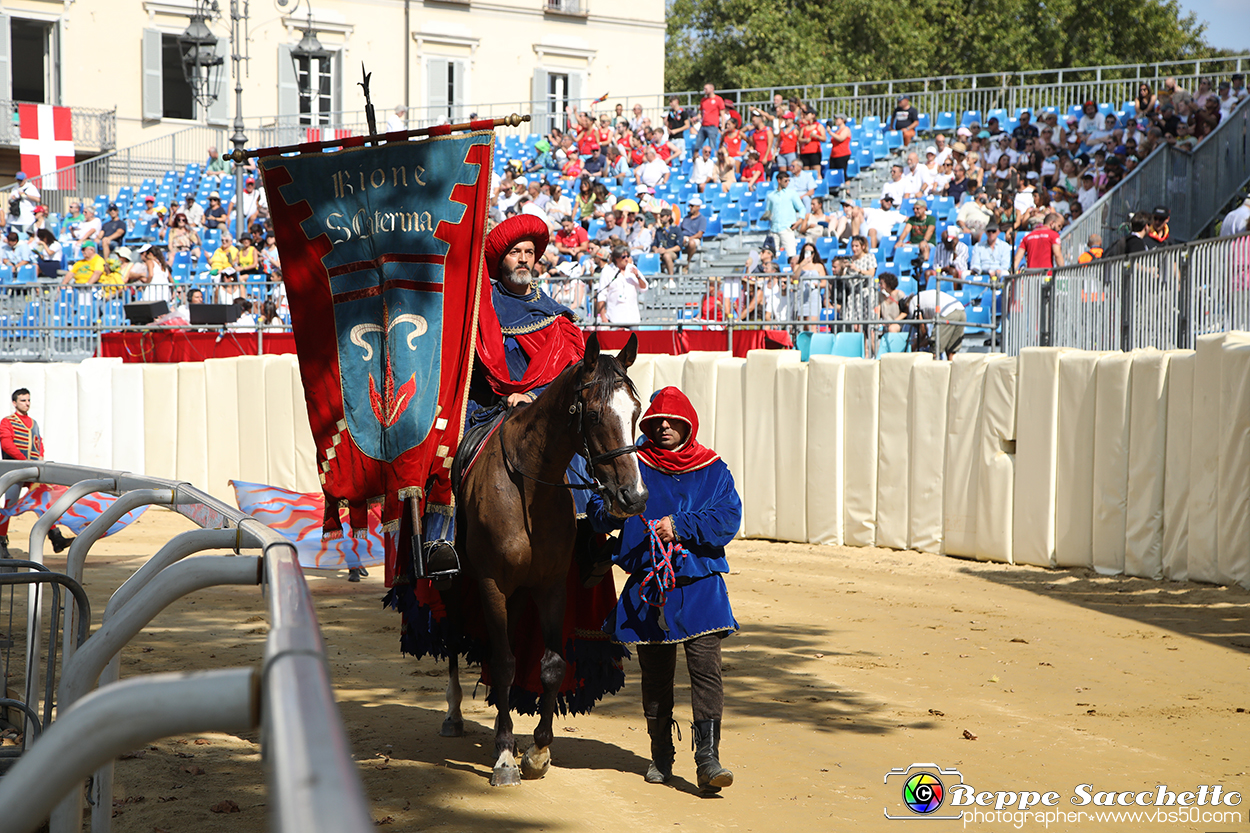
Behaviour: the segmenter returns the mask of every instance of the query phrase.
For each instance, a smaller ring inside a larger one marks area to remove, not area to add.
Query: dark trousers
[[[724,702],[722,679],[721,634],[706,634],[683,642],[691,686],[692,720],[721,719]],[[674,683],[677,643],[664,644],[640,644],[636,646],[640,669],[644,716],[649,720],[671,720],[674,703]]]

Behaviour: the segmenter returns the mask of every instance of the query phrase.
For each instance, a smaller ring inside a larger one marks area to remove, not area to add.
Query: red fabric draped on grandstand
[[[226,330],[224,334],[163,328],[144,331],[130,331],[102,333],[98,355],[102,357],[119,357],[129,363],[168,363],[264,354],[296,353],[293,334],[286,332],[265,333],[263,339],[255,333],[239,333]]]

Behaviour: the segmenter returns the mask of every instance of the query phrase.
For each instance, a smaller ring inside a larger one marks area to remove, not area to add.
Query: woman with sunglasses
[[[173,218],[169,234],[169,249],[170,253],[188,252],[193,260],[198,261],[201,254],[200,241],[199,235],[190,224],[186,215],[178,212]]]

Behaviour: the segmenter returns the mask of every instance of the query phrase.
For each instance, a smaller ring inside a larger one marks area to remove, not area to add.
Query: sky
[[[1250,53],[1250,0],[1179,0],[1179,4],[1184,12],[1190,12],[1207,24],[1206,38],[1214,47],[1235,50],[1239,53]]]

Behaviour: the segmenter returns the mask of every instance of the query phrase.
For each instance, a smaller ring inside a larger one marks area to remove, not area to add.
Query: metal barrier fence
[[[116,146],[116,106],[110,109],[70,106],[72,131],[75,149],[80,150],[109,150]],[[37,103],[0,99],[0,113],[5,114],[0,120],[0,145],[18,146],[20,142],[18,111],[18,104]]]
[[[1014,355],[1027,346],[1061,346],[1092,350],[1129,350],[1146,347],[1162,349],[1191,348],[1198,335],[1250,328],[1250,234],[1223,238],[1054,269],[1052,276],[1043,271],[1026,272],[1010,277],[1004,302],[1003,330],[1005,351]]]
[[[1250,103],[1243,102],[1191,151],[1164,144],[1156,149],[1117,186],[1108,192],[1063,231],[1060,244],[1066,261],[1073,262],[1084,249],[1090,234],[1101,234],[1105,246],[1128,233],[1129,213],[1152,210],[1157,204],[1167,206],[1171,214],[1169,225],[1172,235],[1181,240],[1191,240],[1198,236],[1250,178]]]
[[[75,539],[66,560],[67,588],[80,580],[93,544],[126,512],[143,505],[165,505],[202,527],[176,536],[112,595],[99,627],[84,641],[67,638],[55,720],[34,740],[0,781],[0,831],[20,833],[37,829],[51,812],[53,833],[77,833],[82,829],[82,782],[91,773],[92,833],[108,833],[112,811],[112,760],[122,753],[162,737],[198,731],[242,731],[259,726],[270,793],[271,827],[285,833],[373,829],[366,800],[333,695],[329,670],[312,600],[291,542],[254,519],[187,484],[112,471],[38,461],[4,461],[0,463],[0,487],[22,482],[57,484],[69,488],[33,526],[29,543],[30,561],[42,565],[48,530],[75,501],[93,492],[111,492],[121,497]],[[264,657],[259,667],[141,676],[116,682],[117,652],[165,607],[193,590],[221,584],[265,584],[270,626]],[[41,657],[39,601],[32,601],[27,612],[25,705],[39,704],[30,684]],[[83,633],[85,604],[79,603],[75,630]],[[233,556],[189,555],[225,549]],[[241,556],[241,549],[259,549],[261,557]],[[67,610],[66,632],[75,620]]]

